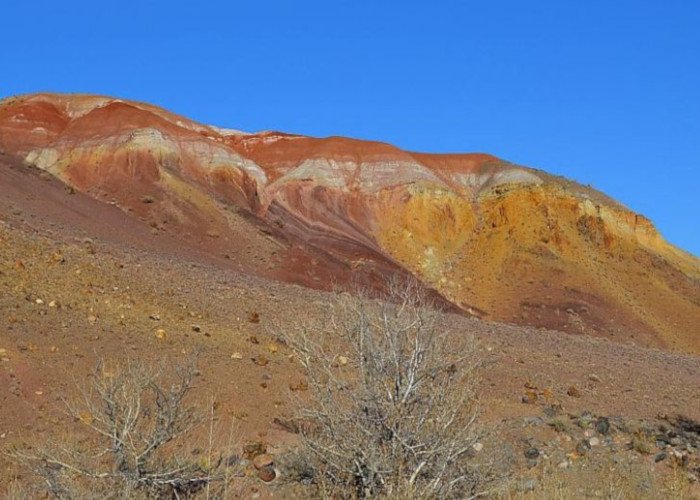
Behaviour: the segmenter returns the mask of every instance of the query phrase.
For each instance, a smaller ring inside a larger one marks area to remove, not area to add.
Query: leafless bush
[[[477,452],[484,428],[477,424],[478,411],[477,380],[480,361],[472,340],[464,333],[448,332],[441,327],[439,313],[429,307],[419,285],[392,283],[388,300],[375,302],[362,295],[339,294],[327,321],[301,325],[280,335],[298,356],[308,380],[308,398],[300,398],[298,410],[299,427],[307,450],[307,459],[314,472],[314,479],[321,496],[337,498],[418,498],[422,499],[475,498],[485,495],[491,477],[485,465],[479,465]]]
[[[80,389],[81,396],[76,400],[64,400],[65,408],[70,416],[83,424],[90,432],[82,439],[77,440],[72,435],[66,442],[13,449],[10,454],[15,460],[28,467],[41,481],[33,486],[42,490],[52,498],[70,500],[85,498],[126,499],[150,498],[163,499],[191,498],[199,492],[208,492],[212,481],[221,479],[219,472],[222,458],[212,459],[211,451],[202,458],[178,452],[183,437],[205,418],[195,404],[189,402],[195,370],[194,360],[170,370],[156,369],[134,361],[112,366],[101,360],[90,376],[88,384]]]

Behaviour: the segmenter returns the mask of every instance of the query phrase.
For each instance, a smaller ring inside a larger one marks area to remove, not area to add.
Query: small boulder
[[[591,447],[589,440],[585,439],[580,441],[579,441],[576,447],[576,451],[578,455],[582,456],[586,455],[588,451]]]
[[[247,443],[243,446],[243,456],[247,459],[251,460],[255,457],[259,455],[266,454],[267,450],[265,443],[259,441],[255,442],[251,442]]]
[[[567,395],[571,397],[577,398],[581,398],[581,394],[579,390],[574,386],[570,386],[567,391]]]
[[[263,356],[253,357],[252,359],[255,364],[259,366],[265,366],[267,365],[269,361]]]
[[[273,465],[274,461],[274,457],[272,455],[265,453],[258,455],[253,458],[252,462],[254,466],[258,471],[266,467]]]
[[[269,482],[273,481],[276,477],[276,471],[272,466],[268,466],[258,470],[258,476],[261,480],[265,482]]]
[[[599,417],[595,424],[595,430],[599,433],[605,435],[607,435],[610,429],[610,425],[609,420],[605,417]]]
[[[537,393],[531,390],[527,390],[523,396],[522,397],[521,401],[525,404],[534,404],[537,400],[538,398]]]

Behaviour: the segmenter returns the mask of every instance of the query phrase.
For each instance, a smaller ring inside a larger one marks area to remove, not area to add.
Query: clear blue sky
[[[0,9],[0,96],[39,91],[100,93],[151,102],[203,122],[247,130],[274,129],[319,136],[342,135],[386,141],[406,149],[439,152],[488,152],[517,163],[541,168],[595,186],[651,219],[668,240],[700,256],[700,0],[661,0],[407,1],[248,1],[240,2],[58,1],[4,0]]]

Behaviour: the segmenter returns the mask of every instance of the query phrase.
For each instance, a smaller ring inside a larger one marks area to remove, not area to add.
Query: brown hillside
[[[463,312],[487,318],[693,353],[700,353],[700,261],[665,242],[647,219],[628,210],[598,192],[536,170],[517,166],[485,154],[433,155],[406,152],[385,144],[336,137],[320,139],[277,133],[248,134],[199,124],[149,105],[97,96],[40,94],[7,99],[0,104],[0,144],[6,168],[21,169],[30,164],[48,172],[76,190],[110,205],[110,217],[146,222],[151,239],[168,248],[196,252],[251,274],[327,290],[356,276],[377,287],[388,273],[410,272]],[[22,190],[20,179],[4,173],[3,190]]]

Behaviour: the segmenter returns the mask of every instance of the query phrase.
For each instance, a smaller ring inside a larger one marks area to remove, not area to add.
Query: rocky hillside
[[[336,137],[322,139],[272,132],[251,134],[199,124],[151,105],[98,96],[40,94],[6,99],[0,102],[0,162],[4,189],[21,189],[21,171],[33,165],[64,182],[67,197],[84,194],[120,209],[129,217],[115,218],[114,234],[124,233],[124,220],[137,221],[147,229],[135,243],[189,247],[247,273],[323,289],[355,279],[378,287],[389,273],[412,273],[430,287],[444,304],[476,316],[700,354],[700,260],[666,243],[648,220],[594,190],[538,170],[518,166],[485,154],[441,155],[410,153],[387,144]]]

